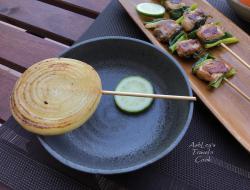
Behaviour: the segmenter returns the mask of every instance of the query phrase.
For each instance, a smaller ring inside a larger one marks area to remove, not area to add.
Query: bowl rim
[[[229,0],[229,3],[232,3],[232,2],[240,6],[240,7],[245,9],[246,11],[246,9],[249,10],[250,10],[250,6],[248,6],[240,1],[241,0],[231,0],[231,2]]]
[[[56,159],[63,164],[72,168],[79,171],[84,172],[95,174],[118,174],[130,172],[137,170],[153,163],[167,155],[170,152],[177,146],[184,136],[190,124],[192,118],[194,106],[194,102],[190,100],[189,105],[189,110],[187,118],[183,128],[175,140],[164,150],[154,157],[147,160],[139,164],[123,168],[115,169],[103,169],[93,168],[74,163],[68,160],[58,153],[43,140],[43,136],[36,136],[44,148]],[[59,57],[63,57],[65,53],[86,44],[95,42],[99,41],[112,40],[122,40],[136,42],[148,46],[159,51],[170,59],[172,63],[176,66],[181,73],[187,86],[188,90],[189,96],[193,96],[191,86],[188,78],[185,72],[177,61],[173,57],[173,56],[164,50],[148,42],[141,40],[129,37],[117,36],[106,36],[100,37],[90,39],[76,44],[71,47],[60,54]]]

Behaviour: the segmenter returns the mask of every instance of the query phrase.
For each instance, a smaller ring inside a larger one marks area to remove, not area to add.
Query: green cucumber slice
[[[157,17],[161,17],[163,16],[165,12],[165,8],[162,6],[158,4],[152,3],[141,3],[136,6],[136,10],[141,14],[145,15],[146,16]]]
[[[116,105],[122,110],[129,113],[136,113],[140,112],[144,110],[150,106],[153,100],[152,98],[137,97],[125,96],[121,96],[115,95],[114,98]],[[154,94],[153,88],[150,82],[143,78],[139,76],[129,76],[120,81],[120,82],[116,88],[115,91],[126,92],[131,92]]]

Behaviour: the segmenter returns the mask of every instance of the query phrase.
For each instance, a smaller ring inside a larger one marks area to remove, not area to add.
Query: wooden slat
[[[0,57],[1,63],[19,71],[22,72],[28,67],[34,63],[43,59],[54,57],[58,55],[67,48],[60,45],[52,42],[32,35],[0,23]]]
[[[18,78],[18,77],[12,74],[12,73],[1,68],[1,64],[0,66],[0,88],[1,86],[0,95],[0,120],[2,121],[6,121],[11,115],[9,108],[9,98],[10,96],[15,83]]]
[[[4,21],[20,27],[24,28],[33,33],[43,37],[48,37],[67,44],[71,44],[81,36],[81,34],[85,32],[93,22],[94,20],[85,16],[50,5],[39,1],[29,0],[0,0],[0,19]]]
[[[34,63],[43,59],[57,56],[63,51],[68,48],[63,45],[44,39],[35,36],[27,33],[24,31],[10,26],[3,23],[0,23],[0,77],[0,88],[1,86],[0,94],[0,122],[6,121],[10,115],[9,106],[9,98],[15,82],[20,75],[19,72],[23,72],[23,71]],[[18,70],[18,72],[9,68],[9,67]]]

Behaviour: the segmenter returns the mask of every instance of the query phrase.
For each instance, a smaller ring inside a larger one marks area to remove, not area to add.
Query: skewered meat
[[[158,40],[162,42],[168,42],[169,38],[170,39],[176,34],[180,31],[181,31],[182,27],[173,20],[169,19],[168,20],[164,20],[160,22],[157,25],[153,32],[153,33]]]
[[[182,2],[182,0],[167,0],[165,3],[165,7],[169,10],[174,10],[179,9],[185,6],[185,3]]]
[[[196,72],[197,77],[203,80],[211,82],[212,81],[216,80],[223,75],[223,74],[228,72],[232,67],[225,62],[225,61],[218,59],[207,59],[204,63]]]
[[[221,27],[213,23],[209,23],[211,24],[206,24],[201,27],[197,32],[197,34],[198,38],[204,42],[210,41],[213,40],[219,39],[225,35],[224,31],[221,28]]]
[[[193,30],[194,29],[198,28],[198,27],[206,22],[206,17],[205,13],[201,10],[200,9],[196,9],[196,10],[188,12],[186,12],[182,15],[184,16],[182,24],[183,29],[187,32],[189,32]]]
[[[190,40],[186,40],[178,42],[177,45],[176,49],[177,53],[180,57],[189,57],[195,54],[196,53],[200,52],[202,50],[202,46],[198,40],[196,39],[188,39]]]

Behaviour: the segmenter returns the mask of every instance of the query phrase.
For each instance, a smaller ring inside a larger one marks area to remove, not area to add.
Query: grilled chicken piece
[[[224,36],[225,35],[223,30],[222,30],[220,26],[216,25],[217,24],[209,23],[211,24],[206,24],[201,27],[197,32],[197,35],[200,40],[204,42],[218,39]]]
[[[210,59],[206,60],[204,65],[199,68],[196,73],[197,77],[203,80],[210,82],[215,80],[222,76],[223,74],[228,72],[232,67],[229,65],[224,61],[220,59]]]
[[[200,42],[196,39],[188,39],[190,40],[186,40],[178,42],[177,45],[176,49],[177,53],[180,57],[188,57],[193,55],[198,52],[202,49],[202,46]]]
[[[204,24],[206,20],[206,16],[205,14],[202,10],[198,9],[196,9],[196,10],[188,12],[185,12],[183,16],[184,16],[184,18],[182,24],[183,29],[187,32],[189,32],[193,30],[194,29],[195,29],[197,23],[199,23],[203,21],[204,21]]]
[[[166,9],[170,10],[174,10],[179,9],[185,6],[185,3],[182,2],[182,0],[167,0],[165,3],[165,5]]]
[[[168,19],[169,20],[164,20],[160,22],[157,25],[153,32],[153,33],[158,40],[162,42],[168,42],[169,39],[179,32],[182,28],[179,24],[177,24],[174,20]]]

